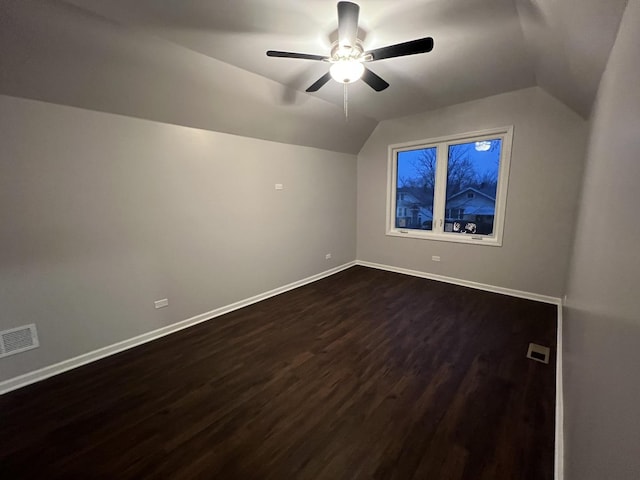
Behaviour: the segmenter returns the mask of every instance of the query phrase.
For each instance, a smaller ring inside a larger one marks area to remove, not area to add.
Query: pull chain
[[[345,121],[348,121],[348,83],[344,83],[344,107],[345,117]]]

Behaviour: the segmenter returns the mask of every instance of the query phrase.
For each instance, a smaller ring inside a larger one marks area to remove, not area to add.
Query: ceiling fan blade
[[[370,61],[374,61],[383,59],[403,56],[430,52],[434,46],[434,42],[432,36],[401,43],[372,50],[365,52],[364,55],[369,55],[372,57]]]
[[[340,46],[356,47],[356,43],[358,27],[359,7],[357,4],[346,1],[341,1],[337,3],[338,15],[338,41]]]
[[[389,87],[389,83],[388,83],[372,71],[365,67],[364,74],[363,72],[362,80],[368,85],[376,91],[381,91]]]
[[[272,57],[276,57],[291,58],[311,60],[322,61],[328,60],[328,58],[324,56],[309,54],[290,52],[278,51],[270,50],[266,52],[266,56]]]
[[[306,90],[306,92],[315,92],[317,91],[328,82],[331,78],[331,76],[329,72],[328,72],[324,75],[309,87]]]

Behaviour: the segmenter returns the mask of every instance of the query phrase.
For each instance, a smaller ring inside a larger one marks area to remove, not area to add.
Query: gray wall
[[[318,273],[355,259],[356,156],[317,149],[271,142],[4,96],[0,96],[0,329],[36,322],[42,347],[0,360],[0,381],[208,311]],[[155,311],[153,300],[169,297],[170,307]],[[284,183],[283,191],[275,191],[274,183]],[[334,254],[332,260],[324,260],[327,252]]]
[[[591,122],[591,128],[579,219],[576,232],[568,286],[568,301],[564,313],[564,376],[565,398],[566,477],[570,480],[637,480],[640,476],[640,253],[638,245],[640,237],[640,101],[640,0],[630,0],[601,83]]]
[[[435,111],[380,123],[358,155],[358,259],[540,294],[561,297],[564,293],[566,276],[583,164],[587,125],[583,119],[539,88],[531,88],[458,105]],[[484,129],[514,124],[514,133],[503,243],[502,247],[479,246],[438,241],[385,236],[385,224],[388,145],[392,144]],[[431,255],[441,255],[441,263],[431,262]]]

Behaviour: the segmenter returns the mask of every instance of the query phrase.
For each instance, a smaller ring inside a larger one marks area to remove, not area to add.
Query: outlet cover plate
[[[167,298],[164,299],[158,300],[154,302],[154,305],[156,309],[167,307],[169,303]]]

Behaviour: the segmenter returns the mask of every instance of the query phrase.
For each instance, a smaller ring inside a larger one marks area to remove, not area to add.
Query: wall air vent
[[[39,343],[35,324],[31,324],[2,331],[0,331],[0,358],[35,348],[39,347]]]
[[[545,347],[534,343],[530,343],[527,354],[527,358],[543,363],[547,364],[549,363],[550,349],[549,347]]]

